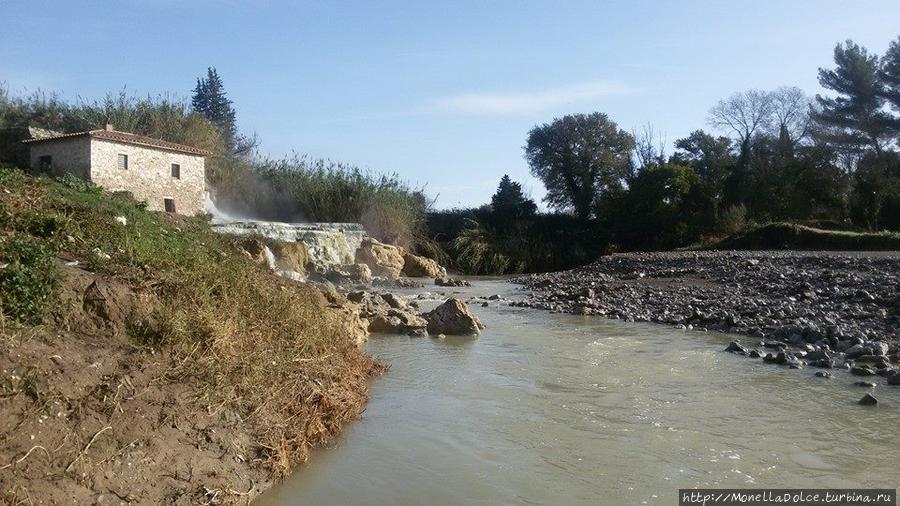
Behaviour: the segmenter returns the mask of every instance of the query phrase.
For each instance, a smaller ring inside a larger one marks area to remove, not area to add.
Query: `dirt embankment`
[[[381,370],[366,354],[349,345],[339,354],[296,364],[297,383],[286,385],[294,391],[280,393],[294,403],[290,418],[264,405],[245,405],[209,394],[210,379],[194,374],[193,358],[161,346],[136,341],[135,321],[152,327],[155,298],[149,290],[142,293],[110,277],[63,265],[57,312],[66,316],[50,325],[3,330],[0,348],[0,504],[213,504],[246,503],[271,485],[278,476],[276,456],[297,454],[335,438],[344,423],[360,415],[367,397],[367,378]],[[322,297],[318,308],[322,318],[344,310]],[[300,428],[299,436],[283,437],[287,423]],[[283,441],[292,447],[272,448],[262,441]],[[348,326],[348,342],[358,337]]]
[[[598,315],[629,321],[647,321],[677,326],[686,330],[713,330],[762,337],[759,350],[737,347],[729,350],[790,367],[845,368],[860,376],[871,376],[869,383],[883,379],[888,385],[900,384],[900,252],[865,253],[745,251],[741,252],[682,252],[619,254],[605,257],[588,266],[568,271],[522,277],[517,280],[534,291],[523,304],[531,307],[589,315]]]

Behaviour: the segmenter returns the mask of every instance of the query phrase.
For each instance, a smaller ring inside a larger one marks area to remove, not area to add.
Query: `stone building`
[[[108,124],[105,129],[67,134],[53,134],[23,141],[30,146],[30,164],[33,170],[55,176],[70,174],[91,181],[109,191],[129,191],[138,201],[145,201],[149,210],[191,215],[205,212],[204,196],[205,188],[205,156],[212,154],[206,150],[115,130]]]

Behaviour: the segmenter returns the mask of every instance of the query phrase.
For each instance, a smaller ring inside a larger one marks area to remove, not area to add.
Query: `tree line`
[[[649,125],[641,132],[626,132],[604,113],[570,114],[536,126],[528,133],[524,153],[532,174],[546,187],[545,203],[554,213],[539,214],[517,185],[504,176],[491,203],[478,209],[458,210],[431,217],[434,238],[444,242],[463,268],[475,272],[508,272],[557,268],[559,263],[583,263],[606,251],[675,248],[734,234],[752,223],[787,221],[845,230],[900,230],[900,37],[880,56],[849,40],[834,47],[834,67],[818,69],[819,83],[828,93],[809,98],[799,87],[741,91],[717,102],[708,113],[709,132],[701,128],[676,141],[671,155]],[[563,215],[574,230],[556,252],[546,253],[551,215]],[[521,210],[511,214],[510,204]]]
[[[98,100],[65,101],[57,95],[39,92],[18,96],[0,85],[0,164],[28,167],[28,153],[21,141],[30,135],[29,126],[72,133],[111,123],[118,129],[203,148],[215,153],[207,161],[207,182],[220,206],[246,216],[277,220],[362,221],[379,239],[409,246],[472,273],[500,273],[560,269],[588,262],[605,252],[621,250],[670,249],[728,236],[754,223],[789,221],[842,230],[900,230],[900,37],[880,56],[849,40],[835,46],[832,67],[819,69],[819,81],[827,93],[810,97],[797,87],[741,91],[718,102],[709,110],[708,131],[701,128],[676,141],[671,154],[649,125],[640,132],[626,132],[604,113],[572,114],[535,126],[527,135],[524,154],[532,172],[546,187],[545,203],[552,211],[543,214],[517,183],[504,175],[491,202],[478,208],[429,213],[429,200],[421,189],[412,188],[395,175],[380,175],[332,161],[293,156],[272,160],[257,155],[258,137],[240,133],[236,110],[215,67],[197,79],[190,101],[167,96],[134,97],[123,91]]]

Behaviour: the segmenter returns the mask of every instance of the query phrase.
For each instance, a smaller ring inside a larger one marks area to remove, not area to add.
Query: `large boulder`
[[[404,253],[403,258],[404,262],[402,270],[402,275],[410,277],[442,278],[447,276],[446,269],[439,265],[435,260],[421,256],[416,255],[409,253]]]
[[[427,335],[427,328],[428,322],[417,313],[414,308],[398,297],[392,294],[380,294],[369,292],[353,292],[347,295],[347,299],[359,305],[359,315],[368,321],[369,325],[368,330],[372,332],[387,333],[404,333],[417,336]]]
[[[405,311],[392,308],[385,313],[376,315],[369,320],[369,329],[371,332],[390,333],[401,333],[417,335],[427,335],[426,329],[429,323],[420,316],[410,311]]]
[[[336,284],[369,285],[372,281],[372,273],[368,265],[357,263],[355,264],[336,265],[329,268],[325,273],[324,277],[330,281]]]
[[[309,253],[306,245],[302,242],[281,242],[274,253],[280,270],[289,271],[305,274],[307,270],[306,266],[309,260]]]
[[[461,300],[454,298],[450,298],[433,310],[422,315],[428,322],[427,331],[432,334],[463,335],[477,335],[485,328],[478,318],[470,312],[467,305]]]
[[[404,265],[404,261],[402,251],[397,247],[381,243],[375,239],[365,238],[361,245],[356,251],[355,256],[355,262],[368,265],[373,275],[390,279],[397,279],[400,275]]]

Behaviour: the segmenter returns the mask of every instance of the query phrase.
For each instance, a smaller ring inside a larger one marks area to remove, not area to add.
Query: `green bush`
[[[86,193],[98,193],[102,190],[92,182],[69,173],[68,172],[57,180],[64,186],[73,190]]]
[[[723,235],[731,235],[739,232],[744,229],[747,224],[747,208],[742,204],[731,206],[720,212],[716,220],[716,232]]]
[[[467,273],[474,274],[503,274],[511,271],[510,258],[499,250],[502,243],[496,235],[495,231],[491,227],[473,220],[469,220],[469,227],[462,231],[451,243],[451,248],[455,254],[457,266]],[[522,269],[513,269],[516,273]]]
[[[57,274],[55,262],[55,253],[46,245],[32,238],[23,235],[16,234],[0,242],[0,294],[4,316],[24,324],[41,324],[51,297],[52,291],[57,281]]]

